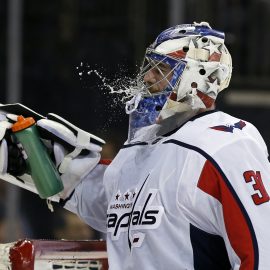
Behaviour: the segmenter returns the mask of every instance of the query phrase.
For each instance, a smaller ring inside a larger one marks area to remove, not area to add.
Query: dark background
[[[53,112],[58,114],[84,129],[105,139],[109,143],[108,156],[112,157],[124,141],[127,135],[128,120],[121,105],[103,84],[118,85],[135,74],[144,54],[145,49],[161,31],[174,24],[208,21],[212,27],[226,32],[226,43],[232,55],[234,69],[230,88],[220,95],[217,103],[219,108],[255,124],[261,132],[269,147],[270,144],[270,130],[268,122],[270,115],[270,52],[269,48],[270,38],[270,1],[266,0],[174,0],[168,1],[154,0],[120,1],[98,0],[72,0],[44,1],[25,0],[20,2],[22,7],[21,30],[21,70],[20,97],[12,102],[20,102],[42,114]],[[44,202],[28,192],[17,191],[21,214],[18,218],[24,225],[19,230],[19,237],[49,238],[55,237],[52,231],[55,226],[55,216],[48,211]],[[8,38],[9,0],[0,0],[0,103],[11,102],[8,97],[8,63],[7,56],[10,45]],[[7,186],[2,184],[2,199],[5,206],[8,200]],[[3,241],[12,240],[18,236],[6,234]],[[102,75],[102,79],[94,74],[86,74],[91,70],[96,70]],[[49,225],[48,220],[53,221]]]

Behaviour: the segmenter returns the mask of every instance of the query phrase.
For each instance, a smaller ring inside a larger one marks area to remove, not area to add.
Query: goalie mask
[[[132,90],[132,98],[126,104],[126,113],[130,115],[129,132],[129,140],[136,138],[138,134],[142,134],[141,129],[148,130],[150,126],[167,126],[167,132],[175,128],[180,121],[169,121],[171,124],[166,123],[170,118],[179,119],[195,114],[201,109],[207,109],[211,108],[219,92],[227,87],[230,81],[232,69],[231,57],[224,43],[224,33],[211,28],[208,23],[203,22],[199,23],[179,25],[170,28],[162,32],[150,46],[146,51],[143,63],[136,79],[136,85]]]

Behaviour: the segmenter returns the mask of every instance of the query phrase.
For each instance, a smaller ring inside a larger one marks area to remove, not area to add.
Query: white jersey
[[[102,181],[97,175],[103,175],[103,168],[100,164],[76,189],[73,195],[66,203],[65,207],[81,216],[86,222],[98,230],[107,231],[107,244],[110,270],[144,269],[151,270],[163,269],[192,270],[213,270],[234,269],[249,270],[253,269],[270,270],[270,204],[269,200],[270,188],[270,168],[266,146],[257,129],[248,122],[240,120],[222,112],[213,111],[201,114],[191,119],[178,129],[152,143],[141,142],[124,146],[106,170]]]

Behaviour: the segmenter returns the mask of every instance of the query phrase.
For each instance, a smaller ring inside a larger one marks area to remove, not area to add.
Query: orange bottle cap
[[[13,124],[12,128],[11,128],[13,132],[16,132],[24,129],[29,127],[30,126],[31,126],[36,123],[35,122],[34,118],[30,117],[25,118],[21,115],[19,115],[17,119],[17,122]]]

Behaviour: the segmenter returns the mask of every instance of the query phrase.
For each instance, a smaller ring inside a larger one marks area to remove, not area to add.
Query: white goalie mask
[[[133,98],[126,103],[126,112],[130,115],[129,132],[129,140],[133,140],[136,136],[137,131],[148,126],[157,124],[164,125],[165,121],[173,116],[190,115],[194,114],[200,109],[207,109],[211,108],[219,92],[228,87],[230,81],[232,69],[232,63],[230,54],[224,44],[224,33],[211,28],[208,23],[203,22],[199,23],[179,25],[170,28],[162,32],[150,46],[146,51],[144,60],[139,73],[136,79],[136,85],[132,92]],[[149,72],[154,72],[159,75],[151,83],[147,82],[146,77]],[[158,86],[165,85],[160,91],[152,91]],[[165,65],[169,71],[164,72],[162,65]],[[176,126],[170,126],[172,130]]]

